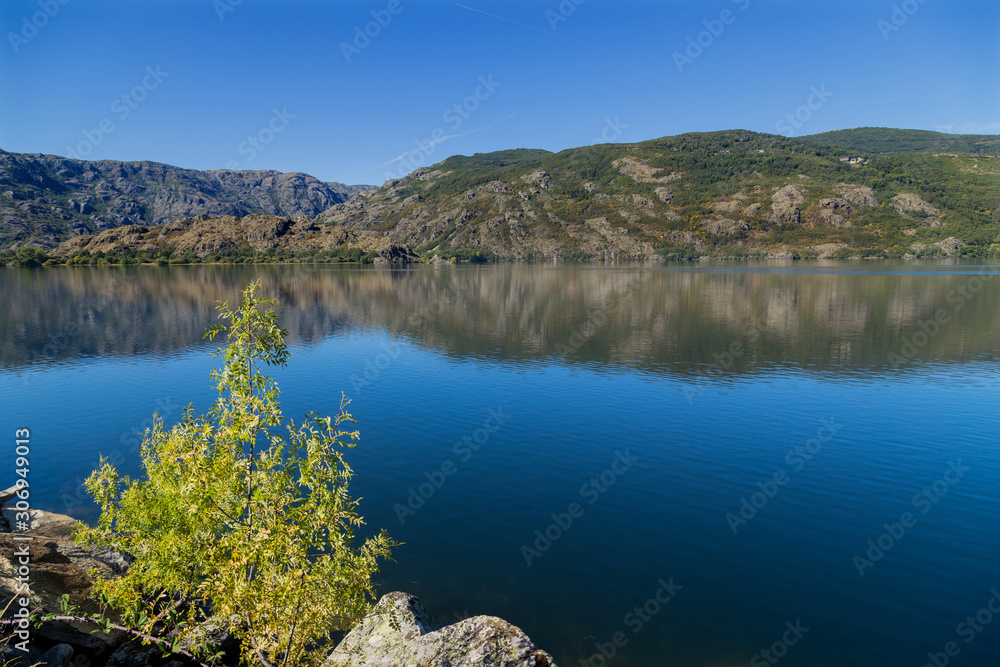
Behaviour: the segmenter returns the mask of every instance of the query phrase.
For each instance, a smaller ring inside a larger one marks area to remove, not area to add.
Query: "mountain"
[[[993,155],[1000,155],[1000,135],[961,135],[940,133],[931,131],[865,127],[827,132],[800,137],[804,141],[828,145],[842,146],[851,150],[880,155],[916,152],[940,152],[983,153]]]
[[[932,151],[880,154],[820,141],[817,137],[797,138],[733,130],[679,135],[633,144],[606,144],[560,151],[519,149],[451,158],[352,197],[306,175],[269,172],[196,172],[148,163],[91,163],[36,156],[0,155],[0,197],[28,191],[34,198],[0,204],[0,211],[18,211],[21,238],[49,248],[59,234],[81,238],[54,251],[57,256],[84,261],[150,261],[155,258],[242,262],[307,257],[337,261],[354,256],[328,236],[277,235],[259,241],[238,222],[246,210],[282,211],[297,231],[302,217],[353,235],[352,239],[377,237],[428,259],[471,261],[508,260],[683,260],[701,258],[803,258],[984,256],[1000,254],[1000,157],[984,152]],[[912,130],[875,129],[865,132],[869,148],[918,146]],[[148,225],[190,216],[190,210],[233,219],[222,223],[189,223],[194,233]],[[93,241],[80,235],[122,223],[144,223],[144,237],[105,235]],[[988,141],[957,135],[971,147],[987,148]],[[200,245],[191,240],[211,226],[210,240]],[[92,242],[111,258],[90,256]],[[8,162],[27,165],[17,172]],[[3,226],[10,237],[14,223]]]
[[[166,263],[172,259],[176,262],[206,261],[235,263],[270,262],[308,258],[316,261],[335,262],[339,261],[389,263],[406,263],[417,258],[410,250],[383,236],[317,224],[307,217],[292,218],[257,214],[242,217],[201,215],[157,226],[126,225],[98,233],[78,236],[64,242],[50,252],[55,258],[70,258],[69,264],[88,264],[113,257],[116,263],[157,262]]]
[[[321,222],[384,235],[415,249],[419,254],[464,259],[690,259],[700,257],[890,257],[997,253],[1000,245],[1000,164],[993,154],[914,153],[880,156],[821,142],[736,130],[678,135],[640,143],[597,145],[554,153],[524,149],[454,157],[332,207],[317,218]],[[870,141],[899,146],[898,130],[874,131]]]
[[[83,161],[42,154],[19,154],[0,151],[0,251],[27,245],[48,249],[69,238],[132,224],[157,225],[200,214],[243,216],[256,213],[273,215],[314,217],[323,211],[371,187],[322,182],[307,174],[270,171],[191,170],[153,162]]]

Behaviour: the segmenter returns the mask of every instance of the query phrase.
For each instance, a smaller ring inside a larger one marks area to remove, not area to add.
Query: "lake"
[[[562,665],[795,666],[996,665],[1000,639],[1000,448],[997,443],[1000,336],[1000,266],[971,263],[798,262],[785,264],[424,266],[402,269],[321,266],[73,268],[0,270],[0,392],[5,486],[14,482],[14,429],[31,428],[34,506],[93,521],[96,512],[79,486],[103,454],[117,457],[128,474],[139,473],[138,443],[154,412],[175,423],[188,403],[205,412],[215,397],[209,378],[215,345],[201,339],[218,299],[237,301],[242,287],[259,276],[288,334],[291,363],[276,371],[285,415],[297,419],[309,409],[334,414],[342,391],[350,397],[363,441],[348,455],[367,530],[385,529],[403,544],[379,575],[379,591],[402,590],[417,595],[444,622],[479,614],[498,615],[521,627]]]

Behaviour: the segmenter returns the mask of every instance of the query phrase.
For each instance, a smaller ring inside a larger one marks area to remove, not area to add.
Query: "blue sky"
[[[307,172],[323,180],[375,184],[453,155],[523,147],[557,150],[606,141],[634,142],[686,132],[741,128],[792,136],[859,126],[885,126],[971,133],[1000,133],[1000,5],[994,0],[817,1],[717,0],[696,2],[604,0],[494,1],[379,0],[374,2],[291,0],[4,0],[0,12],[0,149],[17,152],[37,152],[92,159],[150,160],[199,169],[232,168]]]

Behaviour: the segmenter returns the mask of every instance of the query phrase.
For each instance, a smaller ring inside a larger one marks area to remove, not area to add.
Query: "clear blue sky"
[[[234,168],[308,172],[323,180],[374,184],[452,155],[525,147],[559,150],[608,139],[627,143],[686,132],[737,128],[796,135],[860,126],[882,126],[1000,134],[1000,5],[994,0],[843,0],[836,2],[756,0],[671,1],[583,0],[516,1],[340,0],[4,0],[0,9],[0,149],[102,159],[151,160],[197,169]]]

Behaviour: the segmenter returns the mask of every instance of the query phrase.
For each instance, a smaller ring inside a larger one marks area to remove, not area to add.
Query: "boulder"
[[[959,254],[959,250],[967,245],[966,243],[954,237],[950,237],[942,241],[933,244],[938,247],[949,257]]]
[[[792,185],[788,185],[776,191],[772,197],[771,211],[766,218],[771,222],[777,224],[797,224],[801,222],[801,213],[800,206],[804,201],[804,196],[800,189]]]
[[[327,658],[326,667],[396,667],[404,665],[419,665],[423,667],[555,667],[555,663],[549,654],[535,646],[522,630],[501,619],[489,616],[477,616],[443,627],[436,623],[430,613],[416,597],[400,592],[394,592],[384,596],[372,611],[353,629]]]
[[[119,576],[128,569],[128,559],[123,555],[107,550],[92,552],[79,547],[72,541],[72,530],[76,521],[67,515],[31,510],[31,529],[16,533],[0,533],[0,595],[5,606],[21,588],[17,573],[22,555],[18,555],[26,546],[31,569],[31,597],[34,604],[50,612],[59,612],[62,594],[69,594],[71,603],[87,613],[99,611],[90,597],[92,587],[91,572],[106,577]],[[13,517],[11,510],[4,508],[4,514]]]
[[[61,643],[53,647],[47,651],[38,658],[38,663],[39,667],[45,666],[50,667],[68,667],[74,654],[74,650],[69,644]]]
[[[859,186],[847,184],[840,184],[839,190],[844,199],[856,206],[861,207],[874,207],[878,205],[878,201],[875,192],[872,188],[865,186]]]
[[[152,665],[160,661],[162,650],[152,645],[145,645],[138,639],[121,644],[108,658],[105,667],[143,667],[147,665]]]
[[[916,194],[902,193],[893,198],[892,203],[894,209],[901,215],[911,214],[925,218],[927,226],[937,227],[945,224],[938,218],[943,214],[941,210],[931,205]]]

